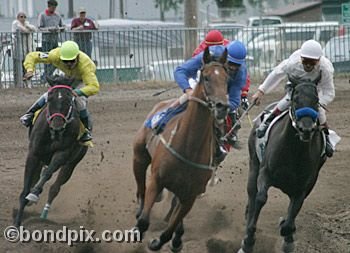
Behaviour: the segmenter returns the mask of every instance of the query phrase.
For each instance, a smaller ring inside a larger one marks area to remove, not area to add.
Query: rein
[[[212,161],[209,162],[209,165],[203,164],[193,162],[187,159],[180,154],[173,148],[171,147],[171,143],[166,141],[161,133],[159,136],[160,140],[162,143],[170,153],[183,162],[193,167],[200,169],[212,170],[212,172],[215,168],[215,167],[210,165],[211,164],[212,164]],[[212,155],[211,156],[212,158]]]
[[[177,124],[175,128],[171,133],[171,137],[168,143],[164,138],[162,134],[159,134],[159,138],[162,143],[169,152],[177,158],[188,165],[189,165],[198,169],[213,170],[215,169],[215,167],[210,165],[211,163],[212,165],[213,150],[211,150],[211,159],[209,163],[209,165],[192,162],[192,161],[186,158],[177,152],[171,145],[171,141],[176,133]],[[211,112],[215,109],[214,108],[210,102],[209,100],[204,91],[203,92],[207,101],[209,101],[209,102],[204,101],[201,99],[197,97],[192,96],[188,96],[188,100],[190,100],[196,102],[205,107]]]

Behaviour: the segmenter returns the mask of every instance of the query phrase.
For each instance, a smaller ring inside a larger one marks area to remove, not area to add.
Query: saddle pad
[[[37,110],[34,114],[33,121],[32,119],[32,124],[33,126],[40,113],[43,109],[42,107],[41,109]]]
[[[290,111],[289,110],[285,110],[272,121],[269,126],[263,138],[256,138],[256,151],[259,161],[261,162],[263,158],[265,150],[265,147],[268,141],[269,133],[273,125],[286,114]],[[253,121],[258,122],[259,125],[270,115],[271,111],[270,113],[265,113],[263,117],[264,117],[262,121],[261,121],[259,116]]]
[[[167,123],[176,115],[180,113],[186,109],[187,105],[187,103],[185,103],[173,108],[167,108],[163,110],[156,113],[147,119],[144,124],[145,127],[153,129],[154,128],[158,126],[161,128],[164,128]]]

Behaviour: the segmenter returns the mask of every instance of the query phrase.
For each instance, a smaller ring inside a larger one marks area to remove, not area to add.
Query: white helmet
[[[302,57],[319,60],[323,53],[321,45],[316,41],[314,40],[308,40],[304,42],[301,47],[301,57]]]

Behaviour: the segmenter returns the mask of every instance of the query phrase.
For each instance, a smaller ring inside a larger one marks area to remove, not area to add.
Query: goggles
[[[302,57],[302,64],[305,65],[315,66],[319,61],[320,60],[307,58]]]

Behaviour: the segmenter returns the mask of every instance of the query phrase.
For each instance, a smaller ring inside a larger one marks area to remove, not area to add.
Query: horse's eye
[[[208,76],[204,76],[204,80],[205,82],[209,82],[209,77]]]

